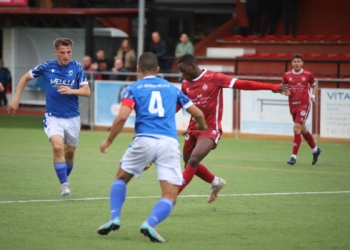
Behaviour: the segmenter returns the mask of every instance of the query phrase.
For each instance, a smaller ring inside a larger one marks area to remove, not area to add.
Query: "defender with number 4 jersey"
[[[152,76],[148,76],[129,86],[125,91],[123,95],[123,104],[126,102],[132,102],[136,113],[135,130],[136,134],[154,134],[172,137],[177,140],[178,138],[176,128],[176,123],[175,119],[176,107],[175,103],[185,109],[193,104],[190,99],[171,83],[158,77]]]

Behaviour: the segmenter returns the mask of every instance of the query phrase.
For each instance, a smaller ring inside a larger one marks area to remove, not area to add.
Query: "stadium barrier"
[[[224,103],[223,126],[224,134],[237,138],[241,137],[245,134],[275,136],[293,136],[293,123],[290,115],[286,96],[268,91],[245,91],[225,89],[224,96]],[[316,97],[316,105],[312,105],[312,109],[309,115],[306,125],[314,135],[316,140],[320,138],[335,138],[350,139],[350,88],[335,88],[335,83],[339,83],[345,86],[350,83],[350,78],[342,79],[337,78],[333,79],[319,78],[315,78],[319,87],[318,94]],[[88,121],[83,125],[88,125],[92,130],[100,126],[110,127],[117,112],[120,101],[117,97],[123,86],[130,84],[135,81],[112,81],[90,80],[91,94],[92,98],[84,98],[88,101],[86,110],[81,110],[82,121]],[[282,79],[281,77],[269,77],[234,75],[231,76],[236,78],[263,82],[280,83]],[[188,124],[189,117],[184,113],[177,117],[177,126],[180,133],[184,132]],[[159,73],[159,77],[170,79],[177,79],[182,76],[178,73]],[[115,103],[111,105],[107,103],[107,95],[114,96]],[[133,76],[137,80],[138,74],[135,72],[128,72],[119,74]],[[98,107],[105,113],[105,117],[95,113]],[[93,79],[96,72],[86,72],[90,79]],[[133,130],[133,119],[132,117],[127,126]],[[95,88],[102,84],[104,85],[104,90]],[[177,82],[172,81],[179,89],[181,84]],[[98,72],[105,74],[114,74],[110,72]],[[106,109],[106,105],[110,105],[110,109]]]

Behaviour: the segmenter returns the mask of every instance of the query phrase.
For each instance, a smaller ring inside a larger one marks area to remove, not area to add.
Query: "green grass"
[[[122,213],[120,230],[103,237],[96,233],[97,228],[109,218],[109,190],[122,155],[132,138],[132,134],[121,134],[104,155],[99,152],[99,144],[107,137],[107,133],[95,132],[82,132],[76,155],[75,166],[70,179],[72,191],[72,197],[60,198],[60,186],[52,166],[52,153],[51,146],[41,126],[41,118],[13,117],[9,123],[8,117],[0,116],[0,249],[75,249],[251,249],[350,249],[350,144],[320,143],[323,151],[316,166],[311,165],[312,153],[304,141],[299,152],[297,164],[292,167],[286,164],[291,152],[291,141],[277,141],[222,139],[217,149],[211,152],[203,163],[218,176],[225,178],[227,183],[220,196],[212,205],[206,203],[210,185],[196,178],[182,193],[170,217],[157,226],[158,231],[167,241],[163,244],[152,243],[139,233],[139,227],[148,216],[160,193],[160,187],[156,180],[155,166],[145,172],[139,180],[133,180],[128,184],[127,197]],[[87,200],[83,198],[99,198],[99,200]],[[8,203],[3,201],[24,201]],[[185,138],[179,137],[181,144]],[[27,123],[29,128],[23,125]]]

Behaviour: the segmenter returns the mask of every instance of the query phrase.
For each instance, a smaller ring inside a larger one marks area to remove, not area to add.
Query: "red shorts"
[[[190,155],[195,147],[198,140],[202,139],[203,138],[211,138],[215,143],[214,149],[216,148],[222,133],[223,132],[210,128],[203,132],[187,132],[185,139],[183,150],[183,154]]]
[[[301,124],[305,124],[306,121],[308,117],[310,110],[311,105],[301,105],[290,109],[290,112],[293,118],[294,123]]]

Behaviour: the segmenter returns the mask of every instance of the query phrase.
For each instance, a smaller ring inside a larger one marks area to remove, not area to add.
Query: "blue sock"
[[[54,167],[58,178],[61,184],[66,183],[64,182],[68,182],[67,175],[67,166],[66,162],[56,162],[55,164],[54,162]]]
[[[126,184],[124,180],[120,179],[116,179],[113,183],[110,190],[110,206],[111,216],[111,220],[117,217],[120,217],[121,210],[126,196]]]
[[[73,166],[74,162],[70,164],[67,164],[67,178],[69,176],[73,168]]]
[[[153,228],[158,224],[168,217],[172,210],[173,206],[173,205],[172,201],[166,198],[161,198],[155,205],[150,215],[147,220],[148,224]]]

